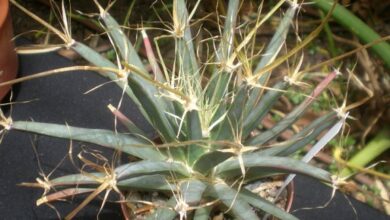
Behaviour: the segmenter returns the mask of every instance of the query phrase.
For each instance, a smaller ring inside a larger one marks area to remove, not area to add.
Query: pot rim
[[[0,28],[2,27],[5,22],[6,19],[8,15],[9,3],[9,1],[7,0],[0,0]]]

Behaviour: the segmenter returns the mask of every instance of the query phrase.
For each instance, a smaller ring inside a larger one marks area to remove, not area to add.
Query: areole
[[[13,35],[13,31],[11,19],[9,12],[9,0],[0,0],[0,82],[4,82],[15,78],[17,73],[18,62],[16,53],[14,48],[14,44],[12,40]],[[10,86],[0,87],[0,100],[2,100],[8,92],[10,90]]]

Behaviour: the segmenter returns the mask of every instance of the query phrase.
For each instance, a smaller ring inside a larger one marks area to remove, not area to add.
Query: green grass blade
[[[129,135],[117,133],[109,130],[99,129],[94,129],[82,128],[50,123],[43,123],[24,121],[15,121],[12,125],[12,129],[27,131],[45,135],[55,137],[79,141],[91,143],[118,150],[142,159],[163,160],[166,158],[159,152],[151,147],[149,143],[142,139]]]
[[[284,173],[298,173],[302,174],[327,182],[331,182],[331,174],[326,171],[303,162],[295,159],[283,157],[276,157],[268,156],[258,157],[258,155],[249,154],[243,156],[243,163],[244,167],[248,169],[246,175],[250,176],[252,171],[259,172],[263,170],[267,172],[270,168],[274,173],[278,171]],[[241,166],[240,162],[238,158],[232,158],[225,161],[216,166],[215,170],[215,174],[222,178],[226,177],[230,178],[234,178],[242,175],[241,170]]]
[[[208,82],[206,89],[205,87],[206,92],[205,96],[207,97],[209,104],[209,106],[216,107],[217,109],[214,114],[213,117],[211,124],[221,117],[225,111],[226,105],[223,104],[227,101],[226,93],[227,95],[229,85],[231,81],[232,77],[232,73],[230,72],[222,71],[220,72],[219,72],[213,76],[211,78]]]
[[[242,199],[246,201],[252,206],[262,210],[269,214],[273,215],[279,219],[288,220],[297,220],[299,219],[284,210],[280,208],[274,204],[251,192],[245,189],[241,190],[239,195]]]
[[[244,200],[240,197],[238,192],[227,185],[223,183],[218,183],[214,185],[213,186],[214,191],[215,189],[216,199],[220,199],[223,204],[228,208],[230,208],[231,211],[235,216],[236,217],[240,219],[249,219],[254,220],[259,219],[259,218],[250,205]]]
[[[306,154],[302,157],[301,161],[308,163],[312,158],[328,144],[340,131],[345,124],[345,121],[348,116],[349,113],[347,112],[337,123],[330,128]]]

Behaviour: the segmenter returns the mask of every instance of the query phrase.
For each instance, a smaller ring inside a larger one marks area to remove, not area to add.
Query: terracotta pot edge
[[[5,23],[7,19],[9,12],[9,1],[7,0],[0,0],[0,30],[1,28]]]

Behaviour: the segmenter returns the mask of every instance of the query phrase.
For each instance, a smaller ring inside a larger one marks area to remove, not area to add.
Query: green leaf
[[[72,49],[75,51],[85,59],[96,66],[106,67],[117,68],[117,66],[109,60],[91,48],[80,42],[74,42],[76,43],[72,44]],[[115,80],[117,79],[117,75],[114,73],[107,73],[109,74],[104,74],[104,77],[108,75],[110,79]]]
[[[283,93],[283,91],[290,85],[286,82],[282,81],[283,82],[279,82],[270,90],[262,97],[261,96],[260,100],[253,109],[250,109],[246,116],[244,120],[242,135],[244,139],[250,134],[250,132],[256,128],[271,109]]]
[[[151,87],[146,86],[147,82],[143,83],[139,83],[138,81],[131,77],[129,77],[129,83],[136,97],[142,97],[142,103],[141,101],[142,108],[147,114],[149,118],[151,123],[158,133],[159,132],[163,139],[168,142],[175,141],[176,135],[172,126],[169,121],[165,112],[164,111],[164,106],[162,103],[163,98],[157,97],[159,94],[156,90]]]
[[[229,1],[228,9],[225,21],[224,31],[219,47],[217,51],[216,62],[221,63],[222,66],[225,65],[230,56],[233,51],[234,45],[234,35],[239,6],[239,1]],[[211,106],[219,106],[223,98],[227,92],[232,76],[233,69],[228,71],[229,68],[222,67],[222,69],[216,68],[206,88],[206,95],[208,98]],[[218,115],[213,118],[219,118]]]
[[[52,186],[56,186],[79,185],[96,185],[100,184],[97,180],[97,178],[103,178],[105,175],[103,173],[99,173],[93,172],[95,173],[90,173],[89,177],[83,174],[74,174],[62,176],[54,179],[50,180],[50,182]]]
[[[147,175],[136,177],[121,180],[117,182],[117,186],[121,189],[141,190],[141,191],[145,190],[146,191],[164,191],[169,192],[173,189],[175,188],[174,185],[169,184],[165,176],[163,175],[157,174],[153,174],[151,175]]]
[[[285,210],[281,209],[274,204],[249,191],[245,189],[244,189],[242,190],[241,190],[239,195],[240,197],[251,205],[268,213],[280,219],[287,220],[297,220],[299,219],[292,215],[285,211]]]
[[[238,135],[233,133],[241,129],[242,125],[243,117],[242,113],[243,109],[243,106],[245,106],[248,96],[248,86],[244,85],[239,87],[237,94],[235,94],[233,98],[233,102],[228,110],[227,116],[223,121],[218,127],[218,130],[215,135],[213,133],[212,135],[212,139],[219,140],[234,140],[234,135]]]
[[[184,33],[183,38],[179,38],[178,41],[179,50],[182,54],[184,59],[185,60],[189,61],[190,64],[186,64],[192,68],[192,71],[187,73],[190,73],[194,75],[199,75],[197,61],[193,44],[193,38],[191,33],[189,17],[186,5],[186,2],[183,0],[175,0],[173,4],[175,4],[176,10],[175,12],[178,19],[177,21],[179,26],[184,27]],[[199,77],[194,79],[199,80]]]
[[[289,7],[289,8],[284,15],[270,42],[265,51],[260,61],[257,65],[255,69],[255,73],[256,72],[270,63],[276,58],[285,42],[287,35],[289,31],[289,28],[293,21],[296,11],[299,8],[293,5]],[[263,84],[266,81],[260,80],[259,83]]]
[[[250,145],[261,145],[275,138],[286,129],[291,126],[294,122],[300,118],[313,102],[318,95],[320,95],[323,90],[329,85],[336,76],[338,72],[334,71],[328,75],[320,82],[309,96],[298,106],[286,116],[281,120],[273,127],[262,133],[248,140],[245,144]]]
[[[310,150],[301,158],[301,161],[307,163],[320,151],[329,143],[329,141],[333,139],[339,132],[343,126],[347,117],[348,117],[349,112],[348,112],[331,128],[318,140],[316,144],[314,144]],[[276,195],[280,195],[280,194],[289,183],[295,178],[296,174],[291,174],[289,175],[288,175],[283,184],[280,188],[278,194]]]
[[[211,152],[203,154],[196,162],[194,166],[194,169],[203,174],[205,174],[208,172],[218,164],[224,161],[233,155],[231,154],[233,153],[229,153],[217,151],[211,151]]]
[[[114,43],[115,48],[118,50],[123,60],[124,60],[128,63],[132,64],[145,71],[146,71],[144,66],[137,52],[119,25],[115,20],[108,12],[104,11],[104,12],[100,14],[100,16],[103,22],[108,35],[109,35]]]
[[[200,71],[197,62],[197,58],[194,49],[192,36],[190,26],[190,18],[187,11],[186,2],[183,0],[173,0],[173,20],[175,44],[175,64],[178,71],[177,75],[179,87],[181,87],[183,92],[189,97],[195,99],[195,97],[200,97],[202,92]],[[198,140],[202,138],[202,131],[199,116],[199,111],[193,110],[186,114],[185,120],[187,123],[187,129],[184,131],[188,136],[187,140]],[[195,145],[192,145],[187,148],[187,152],[186,160],[191,164],[204,150]],[[183,113],[180,110],[175,113]]]
[[[176,205],[176,199],[173,195],[164,205],[165,206],[157,208],[157,210],[146,217],[146,220],[172,220],[177,216],[177,212],[173,210]]]
[[[224,31],[218,51],[218,55],[217,59],[219,59],[219,61],[227,61],[233,51],[234,40],[234,36],[236,25],[237,17],[239,9],[240,3],[239,1],[229,1],[227,14],[225,19],[224,30]]]
[[[218,183],[212,186],[215,191],[216,195],[216,199],[220,199],[223,204],[227,207],[230,208],[235,217],[241,219],[249,219],[254,220],[259,218],[253,210],[253,208],[244,200],[239,196],[239,192],[238,192],[227,185],[223,183]]]
[[[125,190],[132,189],[130,190],[151,191],[149,190],[171,192],[176,186],[169,184],[164,175],[156,174],[147,175],[134,177],[130,178],[126,178],[117,181],[116,185],[121,189]],[[89,173],[88,175],[84,174],[74,174],[62,176],[49,181],[54,186],[59,186],[82,185],[87,185],[96,186],[102,183],[98,181],[98,178],[103,179],[106,175],[102,173],[98,173]]]
[[[184,201],[190,206],[198,206],[200,202],[203,197],[203,193],[205,190],[207,186],[202,182],[196,179],[191,179],[182,183],[181,182],[180,189],[181,195],[179,196],[182,196]]]
[[[337,119],[335,111],[325,115],[317,119],[307,126],[303,128],[300,132],[294,135],[291,139],[287,141],[287,143],[280,146],[271,147],[271,148],[253,153],[259,156],[287,156],[292,154],[296,152],[309,144],[317,138],[320,134],[331,126],[336,122]]]
[[[172,162],[163,161],[145,160],[129,163],[116,168],[115,171],[117,175],[117,179],[120,180],[137,176],[143,175],[160,174],[164,174],[168,176],[172,175],[191,176],[187,168],[184,164],[172,161]]]
[[[156,189],[170,191],[175,188],[170,185],[166,180],[165,177],[171,177],[171,175],[188,177],[190,175],[186,168],[183,164],[175,162],[155,161],[141,160],[143,161],[134,162],[122,165],[115,169],[116,178],[118,186],[123,187],[133,187],[143,189],[153,189],[152,186]],[[99,183],[98,179],[102,180],[107,174],[98,172],[86,173],[75,174],[64,176],[51,180],[51,183],[59,185],[72,185],[76,184],[81,185],[90,184],[94,185]],[[197,188],[200,188],[199,183]]]
[[[12,129],[27,131],[49,136],[74,140],[91,143],[118,150],[143,159],[158,160],[156,161],[164,160],[166,157],[155,149],[149,143],[144,140],[131,135],[127,135],[113,132],[113,131],[101,129],[92,129],[75,127],[57,124],[22,121],[15,121],[12,125]]]
[[[115,117],[120,123],[124,125],[131,134],[135,134],[140,136],[147,137],[148,135],[136,125],[127,117],[119,110],[110,104],[111,105],[108,105],[109,110],[112,112]]]
[[[201,140],[202,138],[202,131],[201,124],[199,116],[199,112],[195,110],[193,110],[188,112],[186,117],[187,121],[187,129],[186,129],[188,133],[188,140]],[[204,148],[196,144],[191,144],[193,145],[190,145],[187,151],[188,157],[187,155],[187,160],[191,165],[205,152]]]
[[[173,128],[166,116],[164,112],[167,111],[172,112],[173,107],[170,102],[165,101],[165,99],[160,98],[158,90],[155,86],[141,77],[134,73],[128,76],[130,86],[138,100],[142,100],[141,104],[142,108],[141,108],[147,115],[154,128],[162,135],[165,140],[170,141],[175,141],[175,133]],[[148,73],[143,65],[141,60],[133,46],[116,21],[106,12],[105,12],[100,15],[106,27],[107,32],[114,42],[122,57],[128,64],[133,65],[143,73]],[[143,74],[147,76],[149,74]]]
[[[279,53],[282,47],[285,42],[289,29],[290,25],[292,24],[293,20],[297,7],[291,6],[287,11],[284,16],[264,53],[261,60],[256,67],[254,72],[256,72],[273,61]],[[262,93],[263,88],[254,88],[250,95],[248,102],[245,106],[245,112],[251,112],[255,106],[259,98]],[[270,71],[260,77],[258,83],[263,86],[265,86],[267,81],[270,76]]]
[[[75,51],[86,60],[94,65],[99,67],[103,67],[118,68],[116,65],[97,52],[91,48],[79,42],[77,42],[72,45],[72,49]],[[119,79],[117,75],[117,74],[109,72],[100,75],[107,77],[114,82],[122,89],[124,89],[126,94],[128,95],[138,108],[147,121],[150,122],[149,118],[145,111],[143,110],[142,106],[137,98],[132,91],[124,81]]]
[[[326,171],[316,167],[307,164],[301,161],[294,159],[285,157],[281,157],[265,156],[260,157],[257,155],[250,154],[242,156],[243,164],[247,171],[246,175],[250,176],[252,171],[255,172],[259,172],[263,171],[266,172],[271,171],[275,173],[279,172],[286,173],[298,173],[302,174],[327,182],[331,182],[331,174]],[[241,170],[241,166],[240,162],[238,158],[232,158],[221,163],[215,167],[215,175],[224,178],[234,178],[238,176],[242,176]]]
[[[208,220],[210,219],[211,207],[208,206],[208,207],[197,208],[195,211],[195,213],[193,219],[196,220]]]

